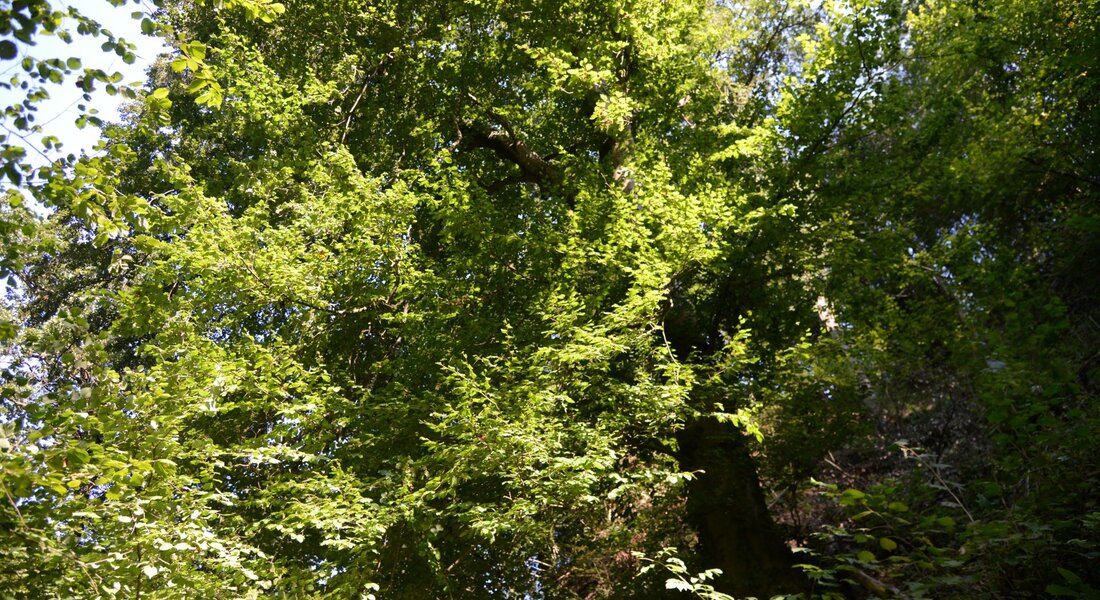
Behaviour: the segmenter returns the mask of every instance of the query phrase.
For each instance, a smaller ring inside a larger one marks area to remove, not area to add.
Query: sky
[[[146,70],[160,53],[167,51],[161,39],[141,34],[140,18],[134,19],[131,13],[140,12],[147,14],[156,9],[150,2],[129,0],[124,6],[114,7],[106,0],[55,0],[50,3],[59,11],[71,6],[83,14],[98,21],[102,27],[136,45],[137,60],[129,65],[113,52],[103,52],[101,45],[106,38],[80,35],[75,32],[75,23],[68,21],[67,26],[73,33],[73,43],[67,44],[55,36],[39,36],[34,46],[19,45],[19,56],[9,61],[0,61],[0,79],[7,80],[14,74],[23,72],[20,63],[22,58],[29,55],[39,59],[77,57],[82,61],[82,68],[99,68],[108,73],[120,72],[123,76],[122,83],[144,83]],[[46,87],[51,98],[39,104],[35,122],[43,126],[43,132],[29,138],[42,150],[41,137],[55,135],[63,145],[60,151],[44,151],[49,156],[90,153],[101,133],[92,125],[79,130],[74,123],[78,113],[77,105],[84,102],[81,91],[74,83],[78,72],[74,72],[64,82]],[[98,116],[108,122],[119,121],[119,109],[126,100],[119,95],[110,96],[98,85],[87,106],[98,110]],[[23,101],[23,90],[0,90],[0,108]],[[44,164],[46,159],[34,151],[28,151],[28,159],[35,167]]]

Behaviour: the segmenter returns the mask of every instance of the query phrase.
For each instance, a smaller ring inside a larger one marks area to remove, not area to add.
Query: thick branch
[[[631,162],[633,155],[634,138],[633,123],[633,116],[627,122],[622,132],[606,133],[599,150],[599,157],[602,165],[610,171],[612,180],[617,187],[627,193],[633,192],[634,182],[632,175]]]
[[[625,193],[631,193],[634,188],[634,180],[632,176],[631,164],[633,156],[633,129],[631,123],[626,134],[612,138],[610,142],[610,150],[609,155],[611,163],[612,177],[615,184]]]
[[[634,183],[632,166],[634,150],[634,117],[630,116],[625,124],[624,130],[612,136],[610,154],[613,181],[622,191],[628,194],[634,191]],[[629,95],[629,88],[633,67],[633,59],[632,46],[628,44],[620,54],[619,75],[617,86],[624,94]]]
[[[468,148],[481,148],[492,150],[498,157],[519,167],[522,181],[544,185],[560,183],[562,175],[560,169],[534,151],[523,141],[508,131],[493,129],[481,124],[459,125],[461,137],[461,146]]]

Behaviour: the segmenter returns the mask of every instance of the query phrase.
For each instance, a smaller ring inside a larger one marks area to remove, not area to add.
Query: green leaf
[[[1057,570],[1068,583],[1076,585],[1082,583],[1082,579],[1074,573],[1068,570],[1058,566]]]
[[[691,592],[694,590],[694,586],[689,582],[676,578],[668,578],[665,583],[665,588],[667,589]]]
[[[9,40],[0,40],[0,59],[9,60],[16,58],[18,54],[18,49],[16,45]]]
[[[204,79],[196,79],[188,85],[187,90],[190,93],[196,93],[204,89],[210,84],[210,80]]]
[[[206,45],[200,42],[194,41],[183,46],[185,52],[189,58],[199,63],[203,62],[206,56]]]
[[[73,447],[68,450],[67,459],[72,467],[77,468],[86,464],[90,461],[90,454],[82,448],[78,447]]]

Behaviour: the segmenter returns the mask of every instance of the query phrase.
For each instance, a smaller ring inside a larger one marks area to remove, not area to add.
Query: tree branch
[[[459,124],[460,147],[475,149],[478,148],[491,150],[501,159],[517,165],[521,172],[521,181],[545,185],[560,183],[562,176],[561,169],[541,156],[515,135],[507,130],[493,129],[483,124]]]

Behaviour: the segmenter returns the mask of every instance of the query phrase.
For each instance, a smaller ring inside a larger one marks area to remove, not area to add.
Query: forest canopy
[[[79,10],[51,0],[0,0],[0,86],[20,97],[0,116],[0,279],[0,596],[14,598],[929,598],[1100,598],[1100,466],[1094,440],[1100,432],[1100,85],[1100,9],[1095,0],[287,0],[157,0],[130,4],[144,34],[164,38],[172,51],[155,60],[141,88],[71,57],[36,54],[43,37],[91,36],[107,52],[133,62],[133,45]],[[123,121],[110,124],[80,105],[79,123],[103,128],[99,152],[61,156],[37,114],[52,82],[129,99]]]

